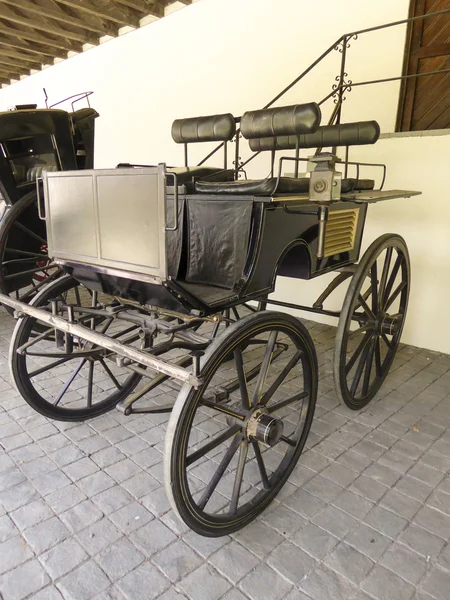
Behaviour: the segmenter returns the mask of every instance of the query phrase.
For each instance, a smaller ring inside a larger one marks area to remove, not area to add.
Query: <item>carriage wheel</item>
[[[345,298],[337,330],[334,357],[334,374],[336,391],[340,400],[350,408],[356,410],[365,406],[375,396],[387,375],[394,359],[399,343],[405,320],[410,287],[410,260],[405,240],[396,234],[385,234],[373,242],[364,255],[352,279]]]
[[[183,521],[198,534],[213,537],[229,534],[245,526],[267,507],[284,485],[300,456],[308,435],[314,412],[317,390],[317,358],[311,338],[302,324],[291,315],[270,311],[265,311],[245,317],[228,327],[209,347],[202,359],[200,373],[204,382],[198,390],[186,384],[178,396],[168,424],[164,459],[166,490],[173,507]],[[218,401],[220,391],[235,382],[235,391],[226,401]],[[226,361],[231,351],[234,356],[234,362]]]
[[[45,222],[39,219],[37,207],[37,192],[33,190],[27,194],[9,209],[4,218],[0,227],[0,292],[14,297],[27,303],[49,282],[60,276],[62,271],[48,258]],[[6,310],[12,314],[13,309],[5,306]]]
[[[10,362],[12,377],[20,393],[32,408],[49,418],[65,421],[79,421],[94,417],[110,410],[133,390],[141,378],[124,368],[119,368],[102,349],[73,336],[66,336],[60,331],[60,343],[57,347],[55,329],[31,317],[24,317],[19,320],[13,333],[10,349]],[[32,301],[33,305],[55,311],[57,315],[68,317],[63,305],[92,308],[111,303],[112,297],[96,294],[66,275],[51,283],[38,293]],[[94,317],[74,310],[75,319],[91,329],[110,335],[119,341],[131,343],[133,335],[137,338],[138,326],[130,327],[130,323],[107,317]]]

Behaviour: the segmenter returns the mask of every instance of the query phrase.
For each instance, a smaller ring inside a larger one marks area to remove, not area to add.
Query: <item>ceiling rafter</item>
[[[139,27],[141,20],[148,16],[160,18],[164,16],[165,8],[176,0],[0,0],[0,85],[4,85],[46,65],[52,64],[56,58],[66,59],[69,52],[81,52],[85,44],[97,45],[103,35],[118,36],[120,28],[127,26],[135,28]],[[192,0],[178,0],[185,5],[191,4]]]

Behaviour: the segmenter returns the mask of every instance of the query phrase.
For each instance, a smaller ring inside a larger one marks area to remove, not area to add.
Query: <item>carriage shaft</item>
[[[58,330],[80,338],[99,346],[120,356],[131,360],[158,372],[162,373],[179,381],[198,387],[201,383],[201,379],[186,369],[179,366],[173,365],[162,359],[155,357],[150,354],[136,348],[130,347],[104,334],[102,334],[77,323],[71,323],[60,317],[53,315],[45,310],[29,305],[3,294],[0,294],[0,302],[16,310],[19,316],[30,316],[53,327]]]

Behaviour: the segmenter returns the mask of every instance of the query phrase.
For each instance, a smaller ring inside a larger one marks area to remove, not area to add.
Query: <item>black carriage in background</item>
[[[27,303],[44,284],[58,276],[62,272],[48,259],[45,223],[38,217],[37,200],[38,190],[37,185],[44,172],[93,168],[94,148],[94,123],[98,113],[90,106],[69,112],[53,108],[37,109],[36,105],[21,105],[10,111],[0,113],[0,199],[1,203],[0,240],[0,292],[13,295]],[[87,98],[90,93],[73,96],[72,108],[81,99]]]
[[[304,448],[314,414],[318,379],[317,358],[311,338],[301,321],[290,314],[266,309],[278,274],[306,280],[334,270],[338,274],[312,308],[329,315],[322,305],[339,283],[351,279],[341,313],[337,334],[335,367],[336,385],[341,399],[354,410],[367,404],[379,388],[392,363],[401,336],[409,294],[409,258],[404,240],[392,233],[377,239],[358,262],[367,209],[370,202],[410,196],[419,192],[374,189],[374,181],[359,178],[360,163],[354,163],[356,177],[340,173],[336,153],[319,151],[309,159],[310,177],[298,177],[299,149],[375,143],[380,133],[376,122],[320,127],[320,109],[315,103],[247,112],[240,121],[242,133],[254,151],[267,151],[271,154],[272,174],[263,180],[236,179],[240,169],[227,169],[227,157],[219,168],[198,166],[167,170],[166,166],[44,173],[45,204],[40,208],[47,225],[49,255],[67,274],[43,287],[29,305],[2,294],[0,301],[14,309],[19,319],[11,341],[11,373],[21,394],[32,407],[49,418],[77,421],[95,417],[117,406],[124,414],[145,413],[159,422],[154,413],[171,412],[165,437],[164,474],[167,492],[174,509],[191,528],[202,535],[217,536],[236,531],[254,519],[272,501],[287,480]],[[236,134],[236,120],[230,114],[174,121],[173,140],[186,145],[192,141],[230,141]],[[276,173],[276,151],[295,148],[297,156],[281,159]],[[283,163],[292,163],[294,176],[282,176]],[[297,304],[277,302],[287,307],[304,308]],[[146,397],[147,405],[136,406],[137,400]]]

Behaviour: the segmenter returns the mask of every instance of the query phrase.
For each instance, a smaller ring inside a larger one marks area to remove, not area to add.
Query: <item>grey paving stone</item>
[[[12,522],[11,518],[6,514],[0,517],[0,543],[5,541],[10,538],[18,534],[19,532],[13,521]]]
[[[412,518],[422,505],[421,503],[399,492],[395,489],[390,489],[383,497],[380,502],[381,506],[390,510],[391,511],[408,520]]]
[[[412,584],[417,585],[427,570],[428,564],[425,558],[415,553],[406,546],[398,543],[394,543],[383,556],[380,561],[380,564]]]
[[[189,599],[194,600],[216,600],[220,597],[230,588],[230,584],[214,569],[210,566],[205,564],[200,567],[183,579],[179,584],[180,589],[186,594]]]
[[[304,490],[326,502],[329,502],[339,494],[341,493],[343,488],[339,485],[331,481],[326,479],[320,475],[318,475],[306,483],[303,487]]]
[[[114,486],[98,494],[94,495],[91,499],[104,514],[109,514],[116,511],[126,505],[130,503],[133,499],[131,495],[119,485],[114,485]]]
[[[350,532],[345,541],[350,545],[364,554],[374,561],[378,561],[381,556],[391,544],[391,540],[379,532],[362,523],[351,532]]]
[[[354,493],[348,490],[344,490],[338,497],[333,500],[333,505],[350,515],[358,519],[362,519],[371,509],[373,507],[373,503],[369,500],[360,495]]]
[[[284,505],[275,505],[269,510],[264,512],[261,519],[265,524],[274,529],[281,534],[289,537],[299,529],[306,525],[307,521],[302,517]]]
[[[84,457],[62,468],[64,472],[72,481],[77,481],[82,478],[97,472],[99,467],[88,457]]]
[[[20,600],[39,590],[49,583],[49,578],[40,564],[36,559],[19,566],[0,577],[0,589],[2,594],[3,600]]]
[[[230,542],[231,538],[228,536],[224,536],[216,538],[209,538],[197,535],[197,534],[190,530],[185,534],[183,536],[183,540],[201,556],[206,559],[220,548]]]
[[[23,534],[28,543],[37,554],[40,554],[68,537],[69,531],[57,517],[53,517],[51,518],[25,530],[24,530]]]
[[[321,560],[338,544],[339,540],[314,524],[310,523],[293,535],[290,541],[301,548],[304,551],[316,559]]]
[[[90,497],[103,491],[114,486],[115,482],[112,478],[102,471],[98,471],[81,479],[77,481],[77,485],[82,491],[86,495]]]
[[[293,493],[286,499],[283,502],[287,507],[305,518],[310,518],[327,506],[325,502],[302,489],[299,489]]]
[[[202,564],[202,560],[186,543],[181,540],[176,541],[154,555],[152,561],[168,579],[173,582],[177,582]]]
[[[12,468],[5,470],[0,473],[0,491],[8,490],[10,488],[20,483],[24,482],[27,478],[21,471],[18,467],[12,467]]]
[[[24,506],[13,511],[10,515],[17,527],[22,530],[37,524],[49,518],[54,515],[54,513],[44,500],[40,499],[31,502]]]
[[[388,487],[392,487],[398,480],[402,476],[399,472],[382,465],[378,463],[375,463],[370,466],[364,471],[364,476],[368,477]]]
[[[317,565],[316,561],[298,547],[286,540],[276,548],[269,556],[267,562],[271,567],[291,583],[295,585]]]
[[[141,498],[140,501],[151,513],[157,517],[160,517],[166,513],[171,509],[170,501],[168,500],[166,492],[164,486],[152,491]]]
[[[45,500],[50,507],[58,514],[63,513],[86,499],[86,497],[75,484],[71,484],[60,489],[58,489],[46,496]]]
[[[41,495],[45,496],[53,492],[53,491],[60,490],[67,486],[71,484],[71,481],[61,470],[57,469],[52,471],[33,480],[33,484]]]
[[[372,463],[371,459],[357,452],[352,449],[350,449],[339,457],[338,456],[337,462],[353,470],[358,473],[361,473],[365,469]]]
[[[151,563],[147,561],[129,573],[116,584],[124,596],[128,600],[152,600],[160,596],[163,591],[169,587],[170,581],[163,576]]]
[[[152,491],[160,487],[160,482],[146,472],[140,472],[123,482],[122,485],[131,495],[138,499],[140,499]]]
[[[129,538],[137,548],[147,556],[151,556],[164,548],[174,541],[176,537],[167,527],[158,520],[154,519],[148,523],[144,524],[135,531],[132,532]]]
[[[413,522],[434,534],[443,538],[447,541],[450,534],[450,516],[428,506],[425,506],[418,511],[413,520]]]
[[[334,571],[340,575],[342,575],[357,585],[361,582],[372,568],[374,563],[369,558],[342,541],[325,559],[325,564]]]
[[[63,598],[59,591],[51,584],[48,586],[43,588],[38,592],[29,597],[32,600],[62,600]]]
[[[428,465],[418,462],[408,471],[408,475],[425,483],[433,487],[436,487],[444,477],[444,473]]]
[[[380,506],[376,506],[364,517],[364,522],[373,528],[379,531],[388,537],[395,539],[404,528],[408,525],[406,520],[390,511],[385,509]]]
[[[105,517],[79,532],[77,538],[82,546],[90,555],[94,555],[115,542],[122,537],[122,532],[108,519]]]
[[[125,534],[127,534],[145,525],[149,521],[155,517],[144,507],[135,501],[133,501],[116,511],[110,514],[109,517]]]
[[[84,458],[84,453],[72,443],[53,452],[49,455],[51,459],[55,462],[58,467],[62,468],[83,458]]]
[[[436,557],[441,551],[445,543],[443,539],[414,524],[410,524],[401,534],[398,539],[401,543],[405,544],[411,548],[416,552],[426,557]]]
[[[318,513],[313,517],[311,521],[339,539],[343,539],[358,523],[353,517],[333,506],[328,506],[325,510],[320,513]]]
[[[107,588],[110,584],[109,580],[99,567],[92,561],[82,565],[61,579],[57,584],[58,588],[62,593],[65,599],[70,600],[87,600],[98,594]]]
[[[414,586],[408,583],[390,571],[381,566],[376,565],[367,578],[361,583],[361,589],[378,600],[391,600],[394,598],[397,600],[409,600],[413,595],[415,590]]]
[[[374,502],[379,501],[382,497],[387,492],[388,488],[372,479],[363,475],[355,480],[352,484],[349,489],[353,492],[362,496]]]
[[[40,556],[40,560],[46,570],[52,579],[57,579],[71,571],[87,558],[88,555],[74,539],[67,539]]]
[[[84,500],[60,515],[61,520],[72,533],[75,533],[81,530],[102,518],[103,514],[90,500]]]
[[[318,567],[301,582],[299,586],[301,590],[315,600],[347,600],[352,594],[356,592],[356,588],[347,580],[337,575],[332,571],[326,567]]]
[[[334,463],[326,468],[321,472],[321,476],[332,481],[337,484],[343,487],[346,487],[357,478],[357,473],[351,469],[342,465],[338,463]]]
[[[283,537],[263,523],[258,521],[254,521],[245,528],[234,534],[233,537],[241,544],[260,558],[264,558],[277,546],[285,539]]]
[[[430,496],[433,491],[432,487],[407,475],[403,477],[395,484],[394,489],[422,503]]]
[[[104,572],[106,573],[111,581],[114,581],[121,578],[144,561],[144,557],[128,539],[123,538],[97,555],[95,559]]]
[[[0,544],[0,573],[4,573],[9,570],[26,561],[32,557],[33,553],[21,536],[16,536],[7,540]]]
[[[143,470],[137,464],[131,460],[132,459],[127,458],[119,462],[111,464],[109,467],[105,468],[105,472],[118,482],[120,483],[130,478]]]
[[[0,504],[4,507],[6,511],[11,512],[33,500],[41,498],[33,485],[29,482],[24,482],[0,493]]]
[[[281,577],[266,564],[261,564],[252,571],[240,582],[239,586],[246,595],[253,600],[282,600],[290,590],[292,586]]]

